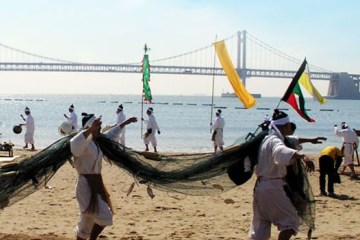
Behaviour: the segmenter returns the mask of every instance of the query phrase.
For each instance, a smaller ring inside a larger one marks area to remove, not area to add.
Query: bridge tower
[[[246,32],[245,30],[243,31],[238,31],[237,36],[237,66],[236,68],[237,72],[241,79],[244,86],[246,86],[246,80],[247,76],[246,71]]]
[[[353,79],[352,80],[348,73],[344,72],[339,72],[341,73],[336,73],[332,74],[329,85],[328,92],[328,96],[332,98],[341,99],[360,99],[359,85],[355,83]]]

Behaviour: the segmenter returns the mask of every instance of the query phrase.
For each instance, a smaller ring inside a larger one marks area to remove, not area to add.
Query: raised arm
[[[131,123],[137,122],[137,118],[135,117],[131,117],[127,119],[118,125],[120,126],[118,127],[122,128],[127,125]]]

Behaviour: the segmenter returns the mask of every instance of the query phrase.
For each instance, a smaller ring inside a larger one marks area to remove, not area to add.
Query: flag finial
[[[152,49],[148,48],[146,44],[145,43],[144,49],[145,55],[147,52],[148,51]]]

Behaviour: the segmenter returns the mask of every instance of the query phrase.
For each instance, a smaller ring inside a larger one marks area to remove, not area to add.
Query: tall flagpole
[[[212,95],[211,108],[210,125],[210,133],[212,132],[212,128],[211,127],[212,123],[213,111],[214,95],[214,89],[215,73],[215,67],[216,55],[215,46],[214,49],[213,70],[212,88]],[[215,36],[215,40],[214,44],[216,43],[217,39],[217,35]]]
[[[142,62],[142,72],[143,70],[142,75],[143,75],[142,78],[142,85],[141,102],[141,120],[143,120],[143,116],[144,96],[144,58],[147,53],[148,49],[146,44],[145,43],[144,50],[144,56]],[[143,138],[143,123],[142,121],[141,128],[141,138]]]

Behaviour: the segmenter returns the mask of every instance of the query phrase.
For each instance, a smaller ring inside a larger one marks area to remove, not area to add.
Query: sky
[[[269,45],[297,59],[307,58],[308,62],[338,72],[360,73],[359,65],[360,47],[360,29],[357,25],[360,21],[360,0],[329,0],[325,1],[315,0],[272,0],[123,0],[0,0],[1,5],[0,22],[0,43],[29,52],[54,58],[78,62],[105,63],[129,63],[140,62],[143,54],[143,47],[145,43],[152,49],[149,53],[150,60],[173,56],[210,45],[214,40],[214,36],[220,39],[233,35],[240,31],[244,30]],[[55,73],[33,72],[0,72],[0,94],[140,94],[142,90],[141,74],[105,73]],[[211,95],[213,76],[200,77],[176,75],[160,75],[152,74],[150,83],[153,95]],[[263,94],[263,96],[279,96],[283,94],[290,80],[264,80],[249,78],[246,87],[250,92]],[[226,78],[218,77],[215,81],[215,96],[232,89]],[[314,81],[315,85],[324,96],[327,92],[327,83],[323,81]],[[2,55],[0,47],[0,61],[5,61]]]

